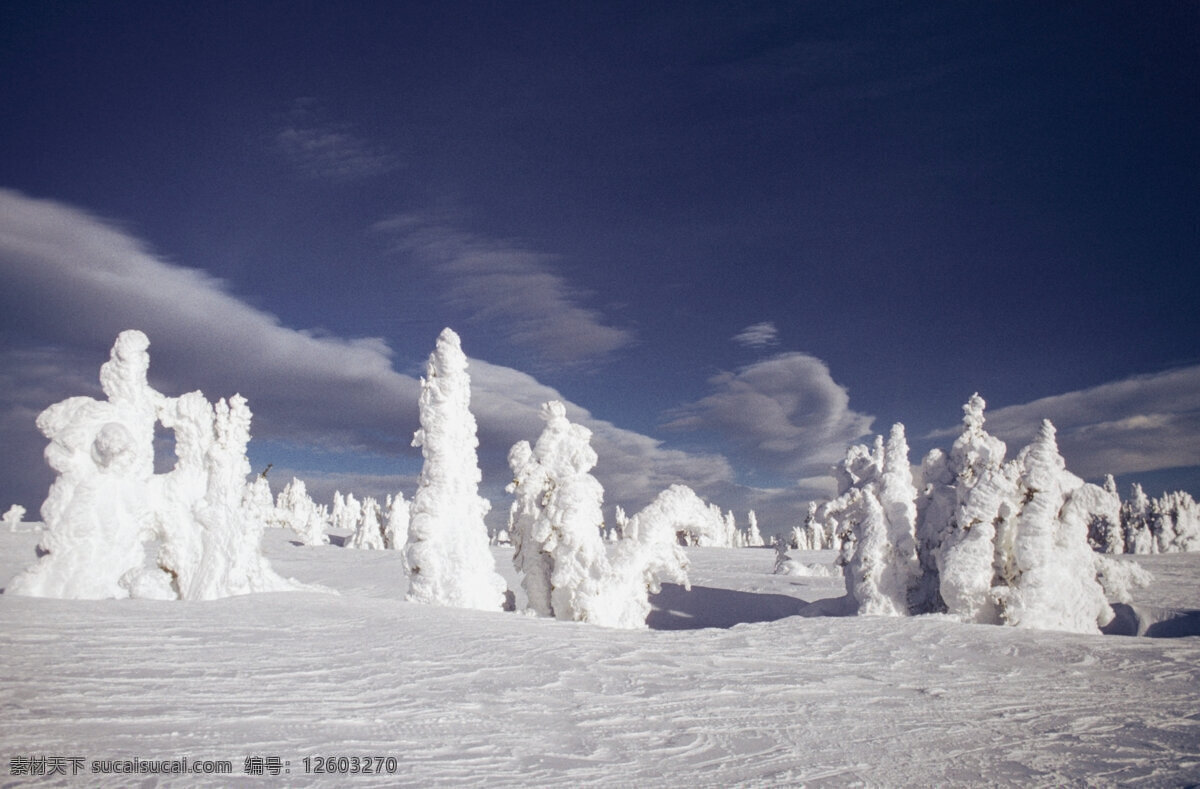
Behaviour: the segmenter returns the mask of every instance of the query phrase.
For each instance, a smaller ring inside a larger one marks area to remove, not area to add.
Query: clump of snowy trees
[[[1089,540],[1096,550],[1107,553],[1164,553],[1200,551],[1200,507],[1190,494],[1180,491],[1165,494],[1156,500],[1147,497],[1141,486],[1134,483],[1131,498],[1121,504],[1116,513],[1107,512],[1105,518],[1090,525]]]
[[[265,522],[261,506],[261,489],[246,482],[250,469],[246,456],[251,416],[246,400],[238,395],[211,403],[198,391],[171,399],[148,385],[149,341],[141,331],[122,331],[99,375],[105,400],[76,396],[51,406],[37,417],[37,426],[50,441],[44,457],[57,474],[40,512],[46,526],[38,561],[7,584],[6,592],[34,596],[93,599],[130,597],[201,600],[254,592],[302,588],[299,583],[276,575],[261,552],[260,541]],[[155,474],[153,442],[156,422],[175,432],[176,465],[168,474]],[[148,558],[148,549],[156,543],[159,549]]]
[[[623,628],[644,627],[650,608],[648,593],[658,590],[662,578],[688,586],[687,560],[677,541],[680,527],[704,524],[705,506],[690,490],[678,485],[667,490],[648,508],[628,521],[610,553],[601,537],[603,488],[590,472],[598,460],[590,444],[591,430],[568,421],[564,404],[554,401],[544,404],[540,413],[546,425],[533,447],[524,440],[514,445],[508,454],[515,481],[508,488],[515,498],[511,507],[509,533],[514,546],[514,567],[520,572],[530,611],[540,615]],[[662,500],[683,500],[690,511],[681,516]]]
[[[1121,507],[1112,488],[1089,484],[1067,471],[1057,446],[1054,425],[1045,420],[1034,442],[1007,461],[1005,444],[984,430],[984,400],[976,394],[964,407],[963,428],[948,454],[934,449],[922,462],[920,486],[913,478],[902,424],[894,426],[886,442],[879,436],[872,447],[854,446],[836,470],[840,495],[825,504],[811,507],[798,541],[806,548],[838,547],[848,594],[860,613],[898,615],[945,611],[966,621],[1094,633],[1114,616],[1108,598],[1128,601],[1130,586],[1147,578],[1137,565],[1119,564],[1094,550],[1088,539],[1123,542]]]

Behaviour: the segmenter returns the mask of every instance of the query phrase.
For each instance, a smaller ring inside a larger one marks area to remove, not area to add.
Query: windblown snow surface
[[[301,546],[289,532],[271,528],[263,539],[266,553],[279,573],[338,591],[263,593],[202,602],[130,600],[78,601],[0,595],[0,769],[4,785],[171,786],[715,786],[1184,785],[1200,779],[1200,554],[1136,557],[1156,578],[1108,629],[1142,637],[1078,635],[959,623],[938,615],[908,618],[841,616],[842,577],[771,576],[775,553],[760,549],[690,548],[693,589],[665,586],[643,632],[515,615],[407,603],[402,552],[342,550],[343,534],[324,546]],[[23,777],[11,776],[12,758],[42,756],[101,759],[228,759],[235,775]],[[308,775],[304,758],[387,755],[396,759],[395,775]],[[10,578],[32,561],[38,533],[0,533],[0,576]],[[279,757],[280,776],[244,777],[246,757]],[[806,564],[831,564],[833,551],[791,554]],[[511,568],[511,549],[495,548],[497,568]]]

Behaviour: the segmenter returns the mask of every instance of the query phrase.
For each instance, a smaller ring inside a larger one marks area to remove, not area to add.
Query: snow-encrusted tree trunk
[[[470,410],[470,381],[459,336],[448,328],[440,334],[422,380],[419,407],[421,428],[414,434],[413,445],[422,449],[424,464],[412,504],[406,556],[410,580],[408,599],[415,602],[499,611],[504,604],[506,584],[495,568],[484,519],[491,505],[477,493],[481,477],[477,457],[477,424]]]
[[[1023,451],[1019,460],[1023,469],[1020,480],[1024,502],[1017,520],[1014,542],[1015,580],[1002,597],[1004,621],[1017,627],[1095,633],[1112,618],[1113,614],[1095,577],[1096,567],[1091,550],[1087,543],[1086,525],[1081,518],[1059,520],[1065,498],[1062,482],[1065,466],[1057,447],[1054,426],[1045,419],[1035,441]]]

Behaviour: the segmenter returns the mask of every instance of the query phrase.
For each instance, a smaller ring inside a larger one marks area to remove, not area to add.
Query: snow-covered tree
[[[1124,536],[1120,516],[1121,503],[1114,477],[1108,474],[1101,489],[1102,494],[1093,494],[1093,501],[1089,504],[1090,517],[1088,539],[1093,548],[1099,552],[1111,554],[1121,554],[1125,552]]]
[[[746,543],[747,547],[763,547],[765,542],[758,525],[756,513],[753,509],[748,512],[748,533],[746,539]]]
[[[568,421],[563,403],[554,400],[543,405],[540,414],[546,425],[532,450],[531,462],[513,469],[517,489],[527,485],[538,497],[535,517],[522,523],[528,526],[521,538],[522,550],[531,539],[549,559],[550,612],[557,618],[578,621],[595,621],[603,615],[596,608],[600,589],[609,570],[607,553],[598,528],[602,525],[603,488],[590,472],[598,459],[590,444],[591,430]],[[537,577],[534,582],[540,586],[542,579]],[[532,490],[539,481],[540,491]]]
[[[916,535],[916,502],[917,492],[913,479],[908,447],[903,424],[897,422],[892,428],[884,449],[882,472],[878,489],[880,503],[885,519],[889,546],[886,585],[898,594],[903,589],[906,602],[917,587],[920,579],[920,566],[917,554]]]
[[[1013,545],[1016,576],[1013,583],[1000,596],[1004,621],[1017,627],[1099,633],[1099,626],[1109,623],[1113,613],[1096,578],[1094,555],[1087,543],[1086,522],[1083,517],[1059,519],[1067,496],[1063,488],[1065,464],[1058,451],[1053,424],[1045,419],[1036,439],[1020,456],[1022,471],[1019,482],[1023,503],[1017,521]]]
[[[402,492],[397,492],[391,499],[387,509],[386,522],[384,528],[384,537],[385,547],[390,550],[404,550],[407,542],[410,514],[410,503],[406,501]]]
[[[366,497],[359,507],[361,513],[353,534],[347,542],[347,547],[358,549],[375,550],[383,550],[385,546],[384,532],[380,517],[380,508],[376,499],[372,497]]]
[[[590,472],[598,459],[590,444],[591,431],[569,421],[563,403],[552,400],[540,410],[546,425],[534,446],[519,441],[508,454],[515,481],[508,488],[515,496],[510,518],[510,530],[515,548],[513,565],[520,572],[531,610],[542,615],[615,627],[644,627],[649,610],[648,593],[658,588],[658,578],[665,576],[686,584],[686,559],[676,544],[677,524],[664,518],[644,524],[637,515],[625,525],[626,536],[616,542],[611,560],[601,537],[603,489]],[[706,517],[709,510],[695,497]]]
[[[9,532],[16,532],[18,529],[26,513],[26,509],[23,506],[14,504],[6,511],[0,519],[8,528]]]
[[[615,528],[615,537],[619,539],[624,536],[626,524],[628,523],[628,517],[624,509],[619,504],[615,508],[614,518]]]
[[[1088,483],[1077,488],[1071,492],[1070,503],[1074,516],[1084,519],[1089,546],[1094,550],[1103,553],[1117,554],[1124,553],[1124,539],[1120,524],[1120,500],[1115,490],[1115,484],[1110,474],[1104,487]]]
[[[840,542],[839,563],[843,568],[848,594],[860,614],[907,615],[910,610],[910,599],[918,585],[920,577],[915,538],[916,492],[908,460],[908,448],[902,424],[893,427],[886,445],[881,435],[877,436],[872,449],[862,445],[851,447],[845,459],[837,469],[840,485],[839,496],[822,511],[821,518],[837,521]]]
[[[335,530],[352,532],[356,530],[362,518],[362,505],[351,492],[343,496],[340,491],[335,491],[330,518],[330,526]]]
[[[470,410],[470,381],[467,361],[457,334],[448,328],[442,331],[427,365],[419,399],[420,429],[414,434],[413,445],[422,449],[424,464],[411,506],[406,558],[410,580],[408,599],[415,602],[498,611],[504,605],[506,584],[495,569],[484,518],[491,504],[477,493],[481,478],[477,456],[477,424]]]
[[[1160,552],[1183,552],[1200,551],[1200,508],[1189,493],[1181,491],[1165,494],[1160,501],[1160,510],[1171,520],[1171,538],[1169,542],[1160,542]]]
[[[171,585],[181,600],[209,600],[234,595],[299,588],[299,584],[276,575],[261,551],[261,537],[266,524],[254,498],[253,483],[246,483],[250,468],[245,452],[250,438],[251,412],[245,399],[238,395],[211,405],[199,391],[166,401],[159,410],[163,425],[174,430],[177,462],[174,470],[162,478],[163,505],[159,516],[163,539],[158,563],[171,577]],[[153,575],[137,579],[143,586],[153,588],[157,581]]]
[[[58,475],[41,510],[47,527],[41,560],[9,583],[9,593],[70,598],[136,597],[208,599],[250,592],[299,588],[300,584],[277,576],[261,552],[260,539],[265,523],[259,482],[248,484],[249,464],[245,454],[251,417],[247,402],[238,395],[211,405],[199,391],[168,399],[147,384],[149,340],[139,331],[127,331],[119,335],[100,376],[106,402],[78,396],[51,406],[38,417],[37,425],[51,441],[45,456]],[[159,421],[174,432],[177,461],[173,472],[156,476],[153,472],[154,425]],[[155,539],[161,545],[157,556],[148,563],[146,545]]]
[[[308,494],[304,481],[294,477],[280,492],[276,499],[276,510],[277,524],[294,532],[305,545],[314,546],[328,545],[330,541],[327,533],[328,519],[324,510],[315,503]]]
[[[148,492],[153,471],[153,435],[161,395],[148,385],[149,341],[141,331],[122,331],[99,375],[106,401],[76,396],[47,407],[36,419],[37,428],[50,440],[44,458],[57,475],[40,510],[46,528],[39,547],[43,554],[37,563],[13,579],[6,587],[7,593],[47,597],[95,599],[130,597],[129,578],[145,565],[144,543],[154,535],[154,504]]]
[[[550,538],[549,523],[541,517],[543,501],[550,484],[549,471],[534,454],[532,446],[526,441],[518,441],[508,452],[508,461],[513,473],[513,481],[505,489],[515,496],[509,511],[508,530],[514,548],[513,565],[521,577],[521,584],[526,594],[528,609],[540,616],[554,616],[551,599],[553,559],[549,551],[543,549]]]
[[[1141,485],[1134,482],[1130,498],[1121,504],[1120,517],[1126,553],[1144,554],[1156,552],[1157,545],[1150,532],[1148,525],[1150,502]]]

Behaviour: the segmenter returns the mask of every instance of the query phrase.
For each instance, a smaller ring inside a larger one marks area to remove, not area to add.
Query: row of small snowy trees
[[[1118,563],[1093,550],[1088,535],[1101,535],[1108,546],[1120,538],[1119,504],[1112,490],[1086,483],[1066,470],[1051,423],[1045,420],[1034,442],[1007,461],[1005,444],[984,430],[984,400],[976,394],[964,407],[963,430],[948,453],[934,449],[922,462],[920,491],[913,479],[903,425],[894,426],[886,442],[879,436],[872,447],[854,446],[837,469],[840,495],[821,506],[812,506],[800,539],[804,547],[819,548],[836,541],[849,595],[860,613],[898,615],[945,611],[966,621],[1094,633],[1114,616],[1107,598],[1128,601],[1129,587],[1147,577],[1136,565]]]

